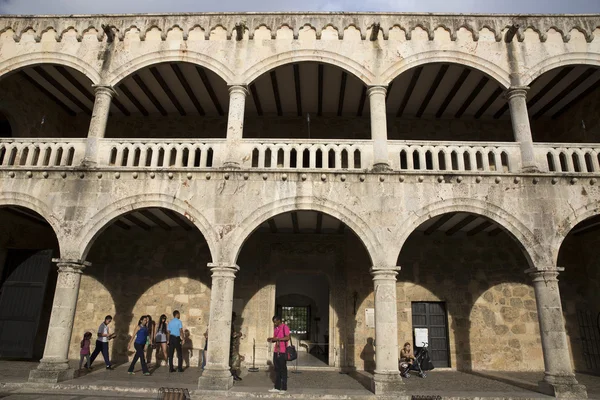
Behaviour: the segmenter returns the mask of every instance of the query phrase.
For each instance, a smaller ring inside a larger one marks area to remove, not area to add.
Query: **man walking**
[[[98,337],[96,343],[95,349],[90,358],[89,365],[91,366],[97,356],[101,351],[106,365],[106,369],[109,370],[113,369],[109,357],[109,340],[113,339],[116,335],[113,333],[111,334],[108,326],[112,321],[112,315],[107,315],[104,321],[100,325],[98,329]]]
[[[183,333],[183,329],[182,324],[180,320],[180,314],[178,310],[173,311],[173,319],[168,323],[169,339],[169,349],[168,353],[169,369],[170,372],[175,372],[173,364],[173,359],[174,351],[177,350],[178,364],[177,372],[183,372],[182,364],[183,364],[182,350],[182,346],[185,342],[185,337]]]

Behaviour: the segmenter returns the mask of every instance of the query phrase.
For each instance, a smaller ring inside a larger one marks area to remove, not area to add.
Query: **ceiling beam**
[[[92,110],[75,96],[61,84],[45,70],[41,66],[36,66],[32,69],[41,76],[45,80],[56,89],[64,96],[68,99],[88,115],[92,115]]]
[[[420,119],[426,109],[440,84],[444,77],[449,67],[449,64],[442,64],[439,70],[424,99],[416,115]]]
[[[30,214],[17,208],[10,207],[6,207],[0,209],[0,210],[31,222],[38,225],[45,227],[50,227],[49,223],[44,220]]]
[[[401,104],[397,112],[396,117],[401,117],[406,107],[414,89],[418,81],[420,75],[424,67],[420,66],[414,70],[408,87],[405,93]]]
[[[367,87],[363,85],[359,102],[357,113],[357,117],[363,116],[362,115],[364,110],[365,102],[366,104],[367,91]]]
[[[278,231],[276,223],[273,218],[270,218],[268,221],[269,226],[271,234],[272,233],[277,233]]]
[[[469,215],[457,223],[452,227],[446,231],[446,235],[448,236],[452,236],[453,235],[472,222],[477,219],[477,216],[473,215]]]
[[[257,91],[256,86],[253,82],[250,86],[250,90],[255,106],[258,115],[261,116],[263,115],[263,112],[259,97]]]
[[[592,93],[600,88],[600,78],[596,82],[587,89],[581,93],[572,100],[563,106],[562,108],[552,115],[551,119],[556,119],[573,106],[578,103]]]
[[[561,69],[559,73],[546,84],[534,97],[527,102],[528,110],[532,107],[545,95],[552,89],[558,85],[575,67],[566,67]]]
[[[271,71],[270,72],[270,77],[272,89],[274,97],[277,110],[277,114],[278,116],[282,116],[282,108],[279,91],[276,72],[277,71],[273,70]]]
[[[150,67],[150,71],[162,89],[167,95],[172,104],[173,104],[180,114],[181,116],[185,116],[186,114],[185,110],[182,106],[177,98],[173,93],[171,89],[167,84],[162,76],[156,67]]]
[[[158,111],[164,116],[167,116],[167,112],[162,105],[147,86],[138,74],[134,74],[133,77],[134,80],[138,86],[144,93],[153,104]]]
[[[170,63],[171,69],[172,69],[189,98],[200,115],[203,116],[205,115],[205,112],[199,101],[193,91],[190,85],[179,67],[176,63]]]
[[[58,65],[53,65],[54,69],[58,72],[73,86],[86,98],[93,103],[95,102],[95,98],[93,94],[88,90],[78,81],[72,76],[64,66]]]
[[[475,114],[475,119],[479,119],[487,110],[498,98],[502,93],[503,92],[502,88],[498,87],[489,97],[487,100],[480,108]]]
[[[124,218],[146,231],[150,231],[152,229],[149,225],[142,221],[138,218],[131,214],[123,215],[123,219]]]
[[[537,119],[551,109],[562,100],[592,75],[596,72],[596,67],[590,67],[585,71],[575,80],[564,89],[535,114],[534,113],[533,120]]]
[[[424,234],[428,236],[432,234],[437,230],[443,225],[449,221],[449,220],[457,214],[453,213],[449,213],[444,215],[443,215],[436,221],[424,231]]]
[[[114,221],[114,225],[124,230],[130,230],[131,228],[130,226],[121,221],[117,219],[118,220]]]
[[[316,231],[314,231],[318,234],[321,234],[322,232],[323,214],[322,212],[317,212]]]
[[[447,95],[436,114],[436,118],[441,118],[446,109],[462,86],[463,84],[470,74],[471,70],[467,68],[464,68],[459,78],[455,83],[450,91]]]
[[[40,84],[34,79],[24,72],[20,70],[19,74],[31,84],[43,93],[49,98],[61,107],[68,115],[72,116],[76,116],[76,112],[71,109],[71,108]]]
[[[481,232],[494,224],[490,220],[486,220],[473,228],[467,232],[467,236],[473,236]]]
[[[193,229],[189,222],[186,218],[181,216],[177,213],[169,209],[160,208],[159,210],[172,220],[178,225],[187,231],[191,231]]]
[[[148,209],[141,209],[143,210],[139,210],[139,211],[143,216],[151,221],[163,229],[169,232],[172,228],[165,222],[161,219],[155,215]]]
[[[297,212],[291,212],[291,216],[293,228],[293,233],[297,234],[298,232],[299,234],[299,228],[298,217]]]
[[[296,104],[297,112],[297,116],[301,117],[303,115],[302,106],[301,87],[300,74],[299,65],[297,64],[293,64],[294,78],[295,88]]]
[[[498,119],[509,109],[509,105],[507,101],[493,116],[494,119]]]
[[[341,80],[340,89],[338,100],[338,106],[337,115],[340,116],[342,115],[346,87],[347,79],[347,72],[343,71],[341,76]]]
[[[143,115],[148,117],[149,113],[146,109],[141,103],[132,93],[128,88],[125,83],[120,83],[119,88],[125,95],[134,105],[140,112]]]
[[[220,116],[224,116],[224,112],[222,107],[211,83],[206,72],[202,67],[196,66],[197,71],[217,111]]]
[[[502,229],[499,227],[498,227],[488,233],[488,236],[492,237],[496,236],[502,232]]]
[[[323,64],[318,64],[318,107],[317,114],[318,116],[322,116],[323,103],[323,92],[324,68]]]
[[[474,100],[480,93],[488,82],[489,78],[487,76],[483,76],[480,80],[477,85],[465,101],[457,112],[454,117],[456,118],[460,118],[472,103]]]

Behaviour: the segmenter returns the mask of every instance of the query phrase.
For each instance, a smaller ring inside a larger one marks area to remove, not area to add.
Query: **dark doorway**
[[[428,340],[429,354],[433,363],[436,368],[450,367],[449,358],[448,327],[445,303],[441,302],[412,302],[412,313],[413,335],[415,328],[426,328],[428,331]],[[417,343],[413,336],[413,342],[416,349],[421,347],[423,343]]]

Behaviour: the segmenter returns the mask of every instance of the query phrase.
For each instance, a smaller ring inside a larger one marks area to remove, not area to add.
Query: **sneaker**
[[[273,388],[273,389],[268,390],[268,392],[273,393],[278,393],[282,392],[278,389]]]
[[[111,364],[110,366],[106,366],[106,370],[114,370],[114,368]]]
[[[176,370],[178,371],[176,372],[180,372],[180,373],[184,372],[184,370],[180,368]]]
[[[129,371],[128,370],[128,374],[131,375],[135,375],[135,372]]]
[[[174,369],[170,369],[169,372],[172,373],[177,371]]]
[[[152,375],[148,372],[143,373],[144,376],[148,376]]]
[[[287,390],[280,390],[279,392],[280,394],[284,394],[287,393]]]

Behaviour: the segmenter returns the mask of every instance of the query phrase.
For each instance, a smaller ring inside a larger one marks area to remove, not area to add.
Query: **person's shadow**
[[[186,368],[190,368],[190,360],[193,356],[193,340],[192,342],[190,331],[187,329],[185,329],[184,332],[185,343],[182,346],[183,356],[183,360]]]
[[[375,355],[374,338],[369,337],[366,344],[361,352],[360,357],[364,363],[364,370],[368,372],[374,372],[376,366],[375,361]]]

